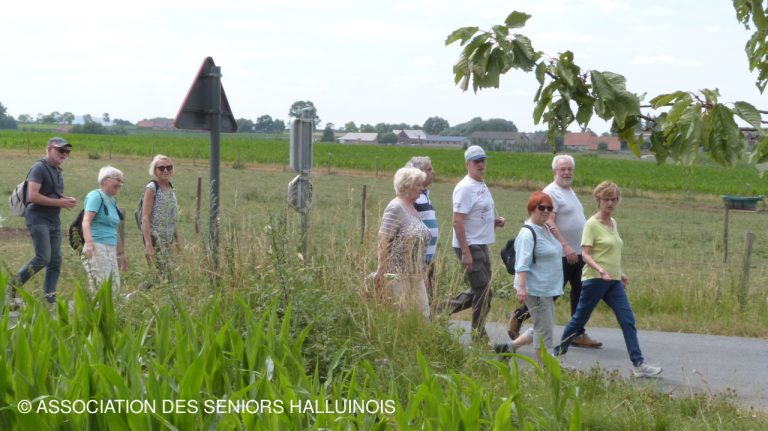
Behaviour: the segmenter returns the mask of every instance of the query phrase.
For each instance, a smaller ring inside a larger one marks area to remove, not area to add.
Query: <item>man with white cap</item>
[[[490,286],[491,274],[491,259],[488,245],[495,243],[495,229],[505,226],[505,218],[495,215],[495,206],[490,191],[484,181],[488,157],[482,147],[474,145],[466,149],[464,156],[468,174],[456,185],[453,194],[453,232],[452,245],[465,272],[465,278],[471,290],[462,293],[450,300],[447,308],[451,314],[472,306],[472,337],[475,341],[486,337],[485,321],[490,308],[492,293]]]
[[[73,197],[64,196],[64,185],[61,166],[70,154],[72,145],[62,138],[54,137],[48,141],[46,156],[33,164],[27,176],[27,205],[24,212],[25,220],[35,251],[35,256],[10,278],[6,290],[6,303],[12,309],[19,306],[15,298],[15,290],[26,282],[41,269],[45,268],[44,290],[46,299],[50,305],[56,302],[56,289],[63,257],[60,248],[62,237],[60,218],[61,208],[71,209],[77,205],[77,200]]]

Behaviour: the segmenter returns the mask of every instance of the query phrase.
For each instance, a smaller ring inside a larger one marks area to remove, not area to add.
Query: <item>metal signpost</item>
[[[309,108],[302,111],[302,118],[294,118],[291,125],[290,144],[290,164],[292,169],[300,174],[288,184],[288,203],[300,214],[301,250],[305,263],[307,260],[307,239],[309,211],[312,198],[312,186],[308,176],[312,166],[312,134],[314,127],[314,120],[309,117]]]
[[[210,203],[209,238],[209,248],[213,261],[213,269],[214,273],[218,272],[218,254],[219,242],[218,227],[219,223],[220,149],[220,132],[237,132],[237,126],[221,83],[221,68],[215,65],[211,57],[207,57],[203,62],[193,83],[173,123],[177,129],[201,130],[210,130],[210,182],[211,186]]]

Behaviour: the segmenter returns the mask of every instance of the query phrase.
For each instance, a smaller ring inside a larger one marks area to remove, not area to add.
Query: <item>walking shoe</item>
[[[510,313],[507,328],[508,335],[512,341],[513,340],[519,337],[520,333],[520,329],[522,325],[522,320],[519,319],[515,309],[515,312]]]
[[[644,362],[639,365],[633,367],[633,376],[638,378],[649,377],[655,376],[659,374],[663,371],[661,367],[657,367],[649,365]]]
[[[585,333],[576,337],[572,340],[571,344],[578,347],[599,348],[601,347],[603,343],[590,338],[586,333]]]
[[[24,307],[25,306],[25,302],[19,297],[15,297],[11,298],[7,298],[6,303],[6,304],[10,311],[17,311]]]

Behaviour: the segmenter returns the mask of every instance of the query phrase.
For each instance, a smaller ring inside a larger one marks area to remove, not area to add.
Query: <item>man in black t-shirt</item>
[[[52,305],[56,300],[56,288],[62,262],[61,247],[62,236],[60,218],[60,208],[72,209],[78,204],[75,198],[64,196],[64,185],[61,167],[73,147],[63,138],[55,137],[48,141],[46,157],[38,161],[32,166],[28,175],[27,198],[28,203],[25,209],[25,221],[30,234],[36,255],[12,276],[6,289],[6,304],[15,309],[19,302],[15,299],[16,288],[24,284],[35,274],[42,269],[46,269],[44,284],[45,298]]]

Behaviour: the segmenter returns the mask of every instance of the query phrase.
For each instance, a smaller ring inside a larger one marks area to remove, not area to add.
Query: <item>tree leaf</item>
[[[742,101],[738,101],[734,103],[733,110],[735,114],[745,121],[758,130],[762,128],[762,120],[761,115],[758,111],[754,106],[747,102]]]
[[[446,46],[460,40],[462,47],[480,28],[476,26],[471,26],[469,27],[463,27],[456,30],[451,33],[447,38],[445,42]]]
[[[650,103],[654,109],[658,109],[660,107],[665,106],[670,103],[677,100],[687,94],[686,92],[682,91],[677,91],[672,93],[664,94],[657,96],[650,100]]]
[[[508,27],[501,25],[496,25],[492,27],[493,34],[494,32],[494,37],[498,40],[502,40],[506,39],[509,34],[509,30]]]
[[[517,11],[513,11],[505,20],[505,25],[510,29],[523,27],[528,19],[531,18],[531,15]]]

